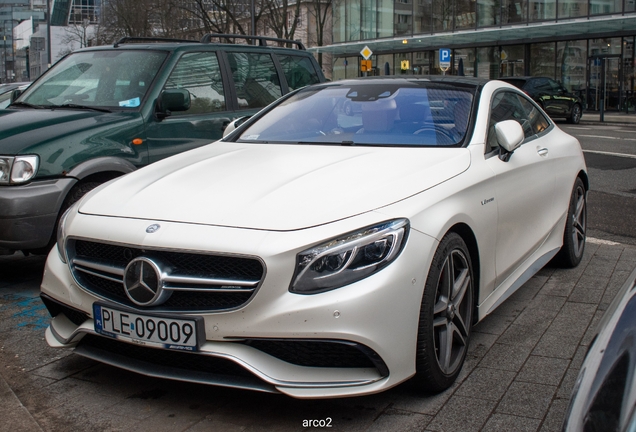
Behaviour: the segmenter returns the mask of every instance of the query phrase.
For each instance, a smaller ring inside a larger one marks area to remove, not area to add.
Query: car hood
[[[64,137],[79,131],[92,129],[99,126],[111,125],[123,121],[127,121],[131,114],[118,112],[109,113],[87,110],[61,109],[6,109],[0,111],[0,154],[13,155],[28,152],[30,147]]]
[[[218,142],[164,160],[118,179],[82,202],[80,212],[86,214],[270,230],[294,230],[320,225],[370,211],[404,199],[441,183],[465,171],[470,166],[470,152],[464,148],[385,148],[311,145],[247,144]]]

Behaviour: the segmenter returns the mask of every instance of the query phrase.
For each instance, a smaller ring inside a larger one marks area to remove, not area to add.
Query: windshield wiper
[[[36,109],[40,109],[44,108],[44,107],[40,105],[36,105],[24,102],[14,102],[9,105],[11,107],[20,106],[32,108]]]
[[[111,113],[112,111],[108,109],[90,106],[76,104],[70,103],[64,103],[66,104],[58,105],[51,105],[50,108],[52,109],[61,108],[80,109],[93,110],[95,111]]]

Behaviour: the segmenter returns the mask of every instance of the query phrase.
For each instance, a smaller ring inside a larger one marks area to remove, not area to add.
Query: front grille
[[[388,375],[388,369],[377,353],[368,347],[351,342],[343,341],[319,340],[251,339],[243,342],[248,345],[286,362],[302,366],[313,367],[344,368],[376,368],[383,375]]]
[[[151,258],[161,263],[162,269],[167,274],[163,289],[171,292],[170,296],[163,304],[142,308],[151,311],[212,312],[237,308],[247,303],[254,294],[262,279],[264,272],[263,266],[259,260],[251,258],[149,249],[101,243],[76,239],[70,239],[67,244],[68,254],[74,276],[82,288],[100,297],[129,307],[140,308],[127,297],[123,284],[124,270],[133,259],[140,257]]]

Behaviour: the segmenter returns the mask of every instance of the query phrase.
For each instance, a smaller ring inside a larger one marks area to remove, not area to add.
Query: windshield
[[[239,142],[364,145],[448,146],[462,144],[467,131],[473,98],[472,93],[466,89],[450,85],[426,82],[409,84],[372,84],[364,82],[353,85],[339,84],[306,88],[286,100],[259,119],[238,137]]]
[[[125,109],[139,107],[143,99],[166,56],[166,52],[150,51],[120,51],[112,50],[74,53],[60,61],[41,79],[32,85],[17,101],[37,106],[51,107],[69,105],[78,105],[93,107]]]

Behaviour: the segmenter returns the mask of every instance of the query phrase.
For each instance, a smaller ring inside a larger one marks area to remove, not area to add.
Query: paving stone
[[[562,281],[556,280],[551,278],[543,287],[539,293],[543,295],[555,296],[568,297],[574,288],[576,284],[575,280]]]
[[[533,355],[548,357],[553,357],[567,359],[572,359],[579,344],[580,339],[570,335],[560,334],[556,332],[546,333],[541,338],[538,343],[532,351]]]
[[[506,414],[542,419],[546,414],[556,390],[556,386],[551,386],[542,384],[528,383],[515,381],[511,385],[506,393],[497,407],[496,412]]]
[[[550,325],[559,312],[557,310],[547,309],[526,309],[515,319],[514,324],[522,326],[531,326],[539,329],[546,330]]]
[[[521,287],[509,297],[510,300],[515,301],[529,301],[533,299],[538,293],[542,288],[549,278],[544,276],[536,276],[532,278]]]
[[[571,368],[580,369],[584,360],[588,350],[587,346],[580,345],[577,349],[575,353],[575,355],[571,362],[570,366]]]
[[[479,367],[484,367],[506,371],[518,372],[520,370],[530,354],[532,347],[517,346],[495,343],[479,364]]]
[[[606,288],[609,281],[609,276],[600,276],[596,274],[592,274],[590,275],[585,275],[580,279],[576,285],[576,287],[588,289],[598,289],[603,290]]]
[[[604,289],[593,289],[581,288],[577,287],[572,293],[569,298],[568,301],[572,302],[585,303],[596,305],[602,298],[604,293]]]
[[[622,254],[622,250],[609,245],[601,245],[595,253],[595,257],[600,257],[607,258],[611,261],[614,261],[620,258]]]
[[[566,301],[566,297],[538,294],[528,306],[529,309],[537,309],[554,310],[559,311]]]
[[[371,432],[380,431],[402,431],[407,432],[409,431],[418,432],[425,428],[430,422],[433,416],[424,415],[407,411],[403,411],[395,409],[389,409],[373,422],[367,431]]]
[[[453,396],[427,426],[427,430],[443,432],[447,431],[460,432],[469,432],[480,431],[495,407],[496,402],[487,400]]]
[[[569,399],[555,399],[552,403],[541,427],[541,432],[561,432],[564,419],[564,417],[569,403]]]
[[[599,324],[605,312],[601,310],[597,310],[588,327],[584,335],[581,340],[580,344],[585,347],[588,347],[597,333]]]
[[[468,349],[468,354],[473,356],[479,359],[483,357],[496,341],[498,336],[494,334],[482,333],[474,331],[471,336]]]
[[[534,347],[541,337],[545,330],[545,329],[538,326],[525,326],[513,324],[498,338],[497,343],[519,346],[520,345],[530,347]]]
[[[475,325],[473,329],[475,332],[492,334],[495,335],[501,335],[508,327],[514,320],[514,318],[509,316],[501,315],[493,315],[491,314]]]
[[[408,388],[400,392],[398,397],[392,405],[393,408],[405,411],[408,411],[423,414],[436,415],[452,395],[456,388],[453,388],[435,395],[422,395],[422,393],[416,389],[412,388]]]
[[[531,355],[526,362],[516,378],[519,381],[543,384],[558,386],[560,384],[569,365],[570,361],[565,359],[546,357],[542,357]]]
[[[516,301],[509,299],[507,299],[492,312],[492,315],[500,315],[512,317],[516,317],[527,307],[528,303],[527,301]]]
[[[482,430],[482,432],[509,432],[513,431],[518,432],[533,432],[538,430],[541,421],[537,419],[510,415],[495,413],[490,418]]]
[[[559,386],[557,393],[557,398],[569,399],[579,374],[580,369],[571,367],[567,369],[567,370]]]
[[[473,372],[461,385],[457,390],[455,394],[461,396],[469,397],[492,400],[499,400],[506,391],[508,387],[515,377],[515,372],[511,372],[488,368],[476,368]]]

